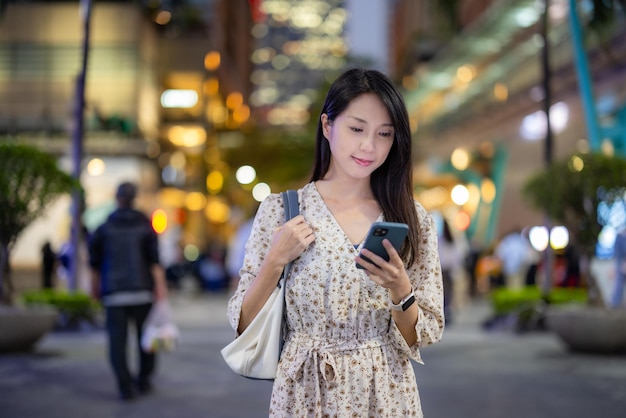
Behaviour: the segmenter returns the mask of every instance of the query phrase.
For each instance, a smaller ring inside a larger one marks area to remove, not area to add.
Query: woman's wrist
[[[410,291],[406,296],[402,297],[396,304],[390,297],[389,299],[390,309],[397,311],[402,311],[402,312],[406,311],[416,302],[416,298],[412,287]]]
[[[389,299],[392,303],[396,304],[409,295],[414,291],[410,283],[397,288],[389,289]]]

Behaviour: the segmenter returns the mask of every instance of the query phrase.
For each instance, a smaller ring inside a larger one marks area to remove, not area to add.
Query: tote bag
[[[278,284],[260,311],[242,334],[221,350],[221,354],[229,367],[236,373],[248,378],[255,379],[273,380],[276,376],[277,367],[282,349],[284,329],[285,284],[292,263],[288,263],[285,267]],[[299,213],[298,197],[295,190],[289,190],[282,193],[285,209],[285,222]]]

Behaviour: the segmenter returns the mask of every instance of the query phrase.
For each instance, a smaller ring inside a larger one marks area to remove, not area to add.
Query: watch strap
[[[415,301],[416,300],[415,295],[413,289],[411,289],[411,291],[408,295],[401,299],[399,303],[398,304],[394,304],[390,297],[389,299],[389,303],[392,310],[401,311],[406,311]]]

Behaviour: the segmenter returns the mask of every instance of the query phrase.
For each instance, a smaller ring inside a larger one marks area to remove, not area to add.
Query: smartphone
[[[362,248],[366,248],[381,257],[387,261],[389,260],[389,256],[382,243],[383,239],[388,239],[397,251],[400,249],[408,233],[408,225],[403,223],[387,222],[374,222],[370,228]],[[369,259],[361,254],[358,255],[367,261],[371,261]],[[357,268],[365,268],[357,263]]]

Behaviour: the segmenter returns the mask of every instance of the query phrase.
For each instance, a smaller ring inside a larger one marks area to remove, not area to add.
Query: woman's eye
[[[361,132],[364,130],[360,129],[362,128],[354,127],[349,128],[354,132]]]
[[[389,137],[393,136],[393,133],[391,132],[381,132],[380,135],[384,137]]]

